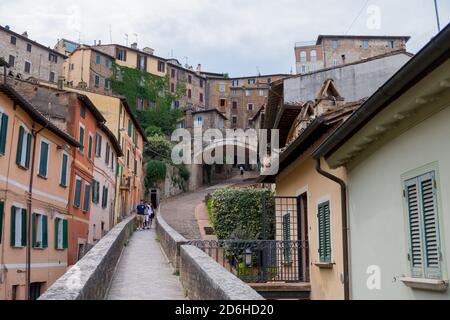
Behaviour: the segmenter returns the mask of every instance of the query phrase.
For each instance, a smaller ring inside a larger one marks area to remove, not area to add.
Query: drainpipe
[[[349,277],[349,255],[348,234],[347,211],[347,186],[345,182],[341,179],[325,171],[321,167],[321,162],[320,158],[316,160],[316,169],[319,174],[335,182],[340,185],[341,191],[341,201],[342,223],[342,232],[343,254],[343,271],[344,293],[344,300],[350,300]]]
[[[27,238],[26,261],[26,286],[27,300],[30,300],[31,296],[30,294],[31,280],[31,247],[32,243],[31,239],[32,235],[32,206],[33,186],[35,166],[35,162],[37,139],[37,135],[47,127],[47,125],[36,131],[34,128],[35,124],[33,123],[32,133],[33,139],[33,147],[31,159],[31,166],[29,188],[28,194],[27,209]]]

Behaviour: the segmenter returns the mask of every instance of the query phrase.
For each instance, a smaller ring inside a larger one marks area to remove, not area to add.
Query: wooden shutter
[[[3,226],[4,214],[4,202],[0,202],[0,243],[2,243]]]
[[[8,115],[7,115],[3,113],[1,117],[1,121],[0,140],[0,152],[1,154],[5,154],[6,146],[7,131],[8,125]]]
[[[22,241],[21,245],[24,247],[27,246],[27,211],[26,209],[22,209]]]
[[[58,246],[59,240],[58,242],[59,238],[59,224],[60,218],[55,218],[54,222],[55,224],[55,235],[54,240],[55,244],[54,248],[57,249],[61,249]]]
[[[10,245],[13,247],[15,247],[16,237],[15,231],[16,219],[16,207],[12,206],[11,209],[11,232]]]
[[[67,220],[63,220],[63,248],[66,249],[68,248],[68,222]]]
[[[84,212],[88,212],[89,210],[90,195],[91,191],[91,186],[87,184],[85,186],[84,198],[83,205],[83,210]]]
[[[91,159],[92,159],[92,143],[93,141],[92,136],[89,136],[88,141],[88,158]]]
[[[75,207],[80,208],[81,197],[82,181],[78,179],[76,179],[75,191],[74,204]]]
[[[319,254],[320,262],[325,263],[331,263],[331,237],[330,214],[330,207],[329,202],[325,202],[318,206],[318,225],[319,243],[318,250]]]
[[[405,196],[408,213],[409,227],[409,248],[410,246],[409,258],[411,266],[411,272],[413,277],[422,277],[434,279],[439,279],[442,277],[441,266],[441,254],[437,202],[435,173],[431,172],[405,182]]]
[[[36,219],[37,215],[38,214],[34,213],[32,215],[32,247],[35,248],[36,246],[36,236],[37,232],[36,227]]]
[[[40,158],[39,173],[40,176],[45,177],[47,176],[47,170],[49,146],[47,143],[43,142],[41,144]]]
[[[30,163],[30,159],[31,143],[31,135],[29,132],[27,135],[27,141],[26,158],[25,166],[28,170]]]
[[[62,186],[66,186],[67,182],[67,174],[68,156],[65,154],[63,154],[62,157],[62,162],[61,175],[61,179],[60,183]]]
[[[18,146],[17,149],[16,159],[16,163],[17,165],[21,165],[21,160],[23,144],[24,133],[24,129],[21,125],[19,128]]]
[[[45,215],[43,215],[42,218],[42,246],[43,248],[47,248],[48,246],[48,217]]]

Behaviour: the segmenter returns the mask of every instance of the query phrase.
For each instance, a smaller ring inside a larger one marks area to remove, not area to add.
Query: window
[[[192,90],[190,89],[189,88],[187,93],[189,94],[187,94],[189,99],[193,98],[192,97]]]
[[[254,85],[256,82],[256,80],[254,79],[248,79],[248,84],[250,85]]]
[[[68,247],[68,221],[57,217],[55,219],[55,248],[56,250],[60,250],[67,249]]]
[[[40,147],[39,168],[38,175],[43,178],[47,178],[48,172],[48,164],[50,147],[49,143],[45,141],[41,141]]]
[[[101,135],[97,133],[96,135],[95,146],[95,157],[101,158],[102,144],[102,137]]]
[[[99,191],[100,183],[98,181],[94,180],[93,179],[92,186],[92,201],[93,203],[98,204],[99,202]]]
[[[100,84],[100,77],[97,75],[95,75],[95,87],[98,88],[99,88]]]
[[[128,121],[128,135],[131,139],[132,135],[132,122],[130,118]]]
[[[236,89],[232,89],[232,95],[235,96],[237,95],[237,90]]]
[[[247,106],[248,111],[253,111],[253,105],[254,107],[253,103],[249,103]]]
[[[68,164],[68,154],[64,153],[62,155],[61,165],[60,184],[61,186],[66,187],[67,187],[67,182]]]
[[[30,52],[32,51],[32,45],[31,44],[27,44],[27,51]]]
[[[105,57],[105,61],[104,64],[105,68],[110,68],[110,59],[106,58]]]
[[[10,43],[14,45],[16,45],[17,39],[16,37],[12,36],[11,35]]]
[[[8,62],[10,67],[13,68],[15,65],[15,56],[11,55],[9,55],[9,62]]]
[[[7,137],[8,123],[8,115],[0,111],[0,154],[3,155],[5,154],[6,150]]]
[[[87,212],[89,211],[90,197],[91,192],[91,188],[90,184],[86,183],[85,185],[84,194],[83,208],[83,212]]]
[[[3,229],[4,213],[4,202],[0,202],[0,245],[2,242],[2,235]]]
[[[362,48],[364,49],[368,49],[369,47],[369,41],[367,40],[363,40],[362,43]]]
[[[303,63],[307,61],[307,52],[305,51],[301,51],[300,54],[300,62],[304,62]]]
[[[27,246],[27,213],[26,209],[20,208],[13,206],[11,209],[11,246],[19,248]]]
[[[76,177],[74,196],[74,207],[79,208],[80,208],[81,202],[82,183],[82,181],[80,177]]]
[[[30,73],[31,71],[31,63],[27,61],[25,61],[25,65],[24,70],[25,73]]]
[[[198,116],[195,121],[195,127],[197,128],[201,128],[203,125],[203,118],[200,116]]]
[[[411,276],[415,278],[442,279],[441,253],[441,249],[439,229],[436,180],[435,171],[433,171],[404,181],[404,194],[408,223],[409,255],[408,255],[411,271]]]
[[[20,125],[19,129],[18,146],[16,158],[16,164],[25,169],[29,168],[30,157],[31,141],[31,135],[27,129]]]
[[[108,202],[108,188],[105,186],[103,186],[102,199],[102,208],[107,208]]]
[[[200,102],[204,102],[204,96],[202,92],[201,94],[200,92],[199,97]]]
[[[55,73],[54,72],[50,72],[49,79],[50,82],[54,83],[55,81]]]
[[[200,79],[200,88],[203,88],[204,87],[204,83],[203,79]]]
[[[190,75],[188,75],[188,83],[191,84],[192,84],[192,76]]]
[[[388,42],[388,48],[390,49],[394,49],[395,47],[395,41],[391,40],[389,41]]]
[[[105,79],[104,85],[105,89],[109,90],[110,88],[110,80],[109,79]]]
[[[69,70],[73,71],[75,67],[75,66],[72,62],[69,66]]]
[[[158,61],[158,71],[162,73],[165,73],[165,63],[162,61]]]
[[[332,49],[337,49],[338,47],[338,40],[332,40],[331,44],[332,42]]]
[[[84,104],[83,103],[80,107],[80,116],[83,118],[87,117],[86,116],[86,108]]]
[[[337,59],[333,59],[333,67],[337,67],[339,64],[338,60]]]
[[[226,99],[220,99],[219,103],[220,107],[225,107],[226,105]]]
[[[127,54],[126,50],[121,49],[117,49],[116,54],[116,58],[121,61],[126,61],[126,52]]]
[[[185,128],[185,121],[183,120],[178,123],[178,128]]]
[[[237,116],[232,116],[232,124],[235,125],[237,124]]]
[[[110,160],[110,145],[107,141],[106,145],[106,149],[105,162],[108,167]]]
[[[84,145],[85,135],[85,131],[84,126],[80,125],[79,138],[79,144],[81,145],[79,149],[82,154],[84,151]]]
[[[47,248],[48,246],[48,217],[44,215],[36,213],[33,213],[32,218],[32,247],[35,248]]]
[[[137,176],[138,174],[138,162],[136,158],[134,160],[134,168],[133,172],[134,170],[134,175]]]
[[[232,107],[233,109],[237,109],[238,104],[237,101],[233,101],[232,103]]]
[[[176,100],[175,102],[174,100],[174,108],[177,109],[180,107],[180,101]]]
[[[57,55],[53,53],[49,53],[49,61],[52,62],[57,63],[58,59]]]
[[[249,126],[253,126],[253,119],[251,118],[248,119],[248,124]]]
[[[95,62],[98,66],[101,62],[101,58],[100,55],[96,55]]]
[[[141,71],[146,71],[146,56],[138,55],[138,63],[137,68]]]
[[[88,159],[92,159],[92,149],[93,139],[91,134],[89,134],[88,143]]]
[[[127,149],[127,168],[130,168],[130,151],[131,150]]]
[[[310,53],[310,58],[311,62],[316,62],[317,60],[317,51],[315,50],[311,50]]]
[[[331,227],[330,222],[331,224],[330,211],[330,205],[329,201],[318,205],[318,224],[319,246],[319,257],[320,263],[331,263]]]
[[[239,80],[233,80],[232,83],[233,88],[234,87],[238,87],[239,85]]]
[[[259,90],[259,96],[262,97],[264,96],[264,90],[260,89],[262,90]]]
[[[218,91],[223,93],[224,92],[226,91],[226,85],[224,84],[219,84],[219,90]]]
[[[283,215],[282,222],[282,229],[283,241],[291,241],[291,214],[292,213],[288,212],[287,213]],[[290,262],[291,260],[291,252],[289,246],[286,246],[283,250],[283,254],[284,262]]]
[[[171,92],[174,93],[175,91],[175,84],[173,83],[171,83]]]
[[[175,69],[171,69],[171,77],[174,78],[176,77],[176,70]]]
[[[245,96],[250,96],[250,91],[249,90],[245,90]]]

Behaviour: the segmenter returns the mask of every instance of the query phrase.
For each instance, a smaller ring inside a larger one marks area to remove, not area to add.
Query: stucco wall
[[[332,299],[344,299],[344,289],[341,277],[343,271],[342,248],[342,238],[341,197],[339,185],[318,174],[315,168],[315,162],[312,160],[308,160],[300,164],[294,163],[277,178],[276,185],[276,196],[299,196],[307,192],[308,229],[311,290],[311,299],[315,300]],[[318,249],[318,237],[317,208],[319,204],[330,200],[331,221],[332,262],[336,264],[331,269],[319,268],[314,264],[319,262]],[[329,170],[324,162],[323,169],[341,178],[345,178],[345,173],[343,169],[333,170]]]
[[[450,299],[450,292],[438,293],[410,289],[396,278],[409,274],[407,226],[406,214],[403,202],[401,175],[431,163],[437,162],[438,170],[437,181],[438,187],[441,242],[443,257],[443,276],[448,280],[448,266],[450,262],[450,254],[448,244],[450,240],[450,200],[449,196],[450,184],[450,153],[448,147],[448,138],[450,134],[450,108],[446,108],[383,146],[373,154],[349,172],[349,203],[352,298],[357,299]],[[381,267],[381,290],[369,290],[365,284],[369,276],[366,272],[368,267],[373,265]]]
[[[361,63],[349,65],[308,74],[288,79],[284,81],[284,103],[302,102],[306,102],[310,100],[314,100],[324,81],[328,79],[333,79],[340,94],[348,101],[356,101],[370,96],[410,59],[410,58],[405,52],[394,55]]]

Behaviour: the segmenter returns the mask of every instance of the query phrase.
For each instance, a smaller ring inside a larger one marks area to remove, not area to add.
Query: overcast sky
[[[125,44],[125,34],[128,34],[130,44],[138,39],[139,49],[148,46],[154,48],[157,56],[178,58],[180,62],[195,66],[201,62],[204,70],[215,72],[227,72],[233,76],[254,74],[285,73],[295,70],[294,42],[314,40],[320,34],[411,35],[408,50],[415,53],[437,33],[433,0],[242,0],[107,0],[80,0],[74,1],[56,0],[0,0],[0,25],[8,25],[16,32],[28,31],[30,38],[52,47],[60,37],[91,44],[96,40]],[[442,28],[450,22],[450,0],[438,0]]]

